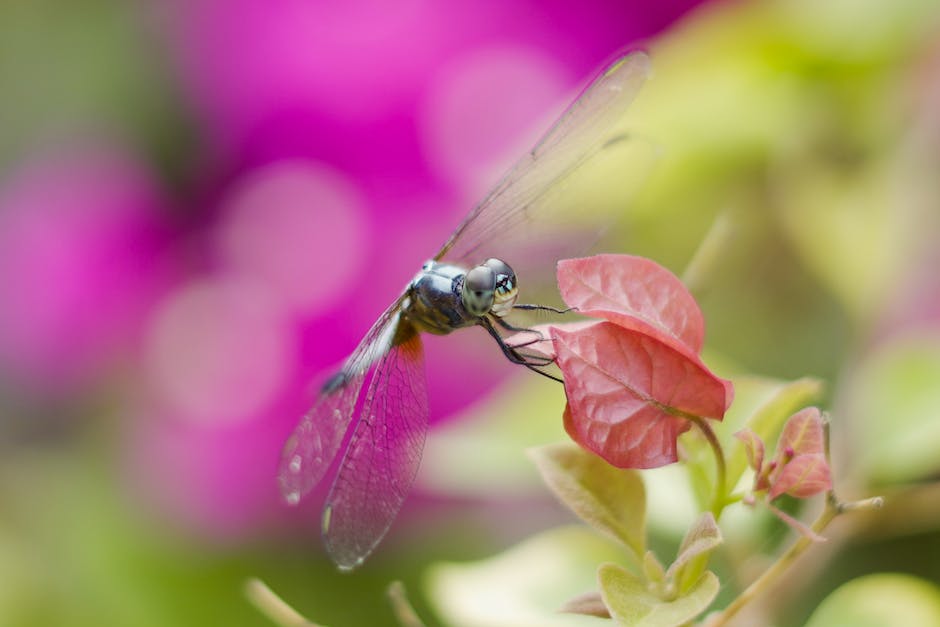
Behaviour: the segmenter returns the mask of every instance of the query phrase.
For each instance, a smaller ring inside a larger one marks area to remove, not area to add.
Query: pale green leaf
[[[717,577],[709,571],[704,573],[698,581],[684,594],[670,600],[663,600],[650,590],[647,583],[617,565],[604,563],[599,569],[598,576],[604,601],[610,611],[612,616],[619,624],[634,627],[678,627],[688,622],[706,610],[717,594],[720,586]]]
[[[543,483],[529,461],[519,452],[540,443],[558,441],[566,438],[560,415],[566,402],[563,387],[541,377],[521,377],[474,404],[458,418],[435,425],[434,437],[429,438],[423,454],[417,481],[423,491],[454,497],[517,499],[544,492]],[[480,463],[480,450],[486,450],[486,463]]]
[[[645,551],[645,489],[639,473],[633,470],[615,468],[597,456],[573,444],[565,443],[541,447],[529,451],[546,483],[560,499],[579,516],[594,527],[624,542],[635,554],[637,564],[641,563],[641,557]]]
[[[745,428],[733,434],[743,445],[749,467],[757,473],[761,472],[763,468],[765,450],[765,446],[763,442],[755,432],[749,428]]]
[[[940,438],[940,335],[934,331],[915,333],[882,345],[870,355],[850,384],[849,411],[854,424],[860,424],[862,439],[857,449],[871,478],[880,482],[899,482],[914,481],[935,474],[940,468],[940,457],[937,453],[937,443]]]
[[[658,584],[666,583],[666,572],[659,560],[652,551],[647,551],[644,556],[643,563],[643,571],[644,575],[648,581]]]
[[[676,559],[667,571],[666,577],[675,583],[680,594],[684,593],[691,585],[695,584],[706,569],[710,553],[723,542],[721,533],[711,512],[704,512],[690,528],[681,545]]]
[[[428,571],[426,579],[426,595],[442,624],[466,627],[563,627],[598,627],[597,618],[559,613],[559,607],[564,600],[597,587],[597,565],[607,560],[623,560],[627,555],[622,543],[606,538],[583,525],[573,525],[547,531],[532,537],[496,556],[475,562],[434,564]]]
[[[682,464],[686,472],[690,488],[695,498],[696,511],[707,510],[714,499],[716,466],[714,454],[701,433],[696,427],[682,435],[679,441],[683,451]]]
[[[940,624],[940,589],[934,584],[910,575],[881,573],[861,577],[844,584],[829,595],[812,614],[805,627],[935,627]]]
[[[806,159],[793,159],[787,168],[778,172],[777,190],[779,195],[774,204],[782,226],[807,269],[816,275],[860,322],[864,323],[890,293],[908,254],[911,212],[899,211],[894,198],[897,193],[897,174],[885,160],[871,159],[848,175],[842,169],[830,167],[807,150]]]

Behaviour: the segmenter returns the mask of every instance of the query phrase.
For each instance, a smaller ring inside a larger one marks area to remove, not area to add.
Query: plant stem
[[[815,543],[812,536],[803,534],[799,537],[783,555],[737,597],[734,601],[721,611],[711,616],[705,623],[705,627],[723,627],[748,603],[757,596],[771,587],[802,553]],[[825,507],[809,528],[817,538],[825,528],[840,514],[854,510],[880,508],[884,501],[882,497],[876,497],[850,502],[842,502],[837,497],[834,488],[830,488],[826,493]],[[824,415],[823,424],[823,442],[824,452],[827,463],[831,463],[830,450],[830,424],[828,417]]]
[[[309,621],[290,606],[273,591],[260,579],[252,578],[245,583],[245,594],[249,601],[263,614],[275,624],[284,627],[318,627],[315,623]]]
[[[722,446],[707,420],[699,416],[685,415],[692,421],[705,437],[709,444],[716,458],[716,478],[711,511],[717,521],[727,502],[726,483],[726,462]]]
[[[760,594],[771,587],[799,556],[815,543],[812,539],[806,536],[800,536],[783,555],[747,588],[730,604],[720,612],[711,616],[705,623],[705,627],[723,627],[748,603]],[[832,520],[842,513],[849,511],[878,508],[883,505],[883,498],[877,497],[851,502],[840,502],[831,489],[827,494],[825,507],[811,526],[813,533],[820,534]]]
[[[716,268],[722,259],[727,257],[729,246],[737,234],[739,224],[741,220],[735,213],[735,208],[727,208],[718,214],[683,272],[681,280],[698,301],[708,289],[717,273]]]
[[[394,581],[388,586],[387,593],[392,605],[394,614],[402,627],[425,627],[423,623],[409,602],[407,598],[404,586],[401,581]]]

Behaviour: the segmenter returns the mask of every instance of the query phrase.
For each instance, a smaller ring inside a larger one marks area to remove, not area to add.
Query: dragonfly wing
[[[580,206],[559,199],[557,193],[584,171],[611,162],[617,167],[617,187],[603,191],[608,195],[624,188],[624,179],[636,175],[629,171],[636,168],[647,169],[653,153],[649,145],[625,132],[619,123],[649,75],[650,65],[648,57],[643,52],[634,52],[620,59],[605,70],[564,113],[530,152],[526,153],[464,220],[435,258],[471,266],[490,256],[503,257],[524,281],[525,277],[513,256],[519,246],[532,241],[532,226],[556,227],[571,242],[571,227],[591,221],[593,210],[589,201],[582,201]],[[548,248],[537,263],[556,260],[566,251]],[[624,210],[622,203],[613,202],[609,213]],[[614,153],[626,156],[618,165],[612,160]],[[602,225],[610,221],[610,215],[595,221]],[[597,234],[597,227],[586,225],[585,229]],[[549,263],[549,271],[554,274],[554,263]],[[569,248],[581,245],[575,242]]]
[[[312,407],[302,419],[288,439],[282,452],[278,476],[279,483],[283,497],[290,504],[295,504],[321,480],[333,461],[353,419],[360,391],[370,367],[388,352],[397,329],[402,298],[400,298],[383,313],[344,364],[343,368],[326,382]]]
[[[379,362],[373,374],[360,416],[324,508],[322,530],[327,551],[342,570],[350,570],[361,564],[388,531],[412,484],[418,468],[427,432],[427,395],[422,344],[416,330],[400,334],[395,344]]]

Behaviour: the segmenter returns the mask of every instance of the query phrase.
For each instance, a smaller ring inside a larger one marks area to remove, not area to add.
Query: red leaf
[[[812,454],[799,454],[789,461],[775,477],[768,494],[768,498],[772,500],[783,494],[788,494],[797,498],[806,498],[827,490],[831,488],[831,475],[829,465],[824,454],[820,453]]]
[[[797,412],[788,419],[778,441],[775,459],[777,466],[770,478],[771,484],[768,496],[771,501],[784,493],[799,498],[805,498],[827,490],[831,488],[831,473],[826,456],[822,417],[818,408],[810,407]]]
[[[649,259],[627,255],[606,254],[586,258],[563,260],[558,263],[557,274],[559,289],[565,302],[585,315],[605,319],[625,328],[638,330],[655,337],[680,351],[698,355],[702,347],[704,335],[704,320],[698,305],[680,280],[667,270]]]
[[[661,466],[677,460],[676,438],[691,426],[682,413],[721,420],[731,400],[731,384],[711,373],[697,358],[642,332],[605,322],[574,331],[552,328],[558,364],[563,373],[569,405],[565,415],[565,428],[573,440],[616,466],[626,468],[648,468]]]
[[[824,433],[821,413],[817,407],[808,407],[796,413],[790,417],[784,427],[777,444],[777,455],[782,461],[785,456],[805,454],[816,454],[825,455]]]
[[[744,428],[733,435],[742,442],[748,461],[749,465],[758,475],[762,470],[765,452],[764,444],[760,437],[750,428]]]

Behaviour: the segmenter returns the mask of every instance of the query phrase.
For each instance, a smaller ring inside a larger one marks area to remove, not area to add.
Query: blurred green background
[[[417,610],[431,625],[581,624],[550,612],[589,585],[595,564],[612,559],[610,546],[577,530],[550,531],[496,564],[460,565],[500,554],[529,536],[574,520],[542,487],[523,450],[563,438],[561,390],[499,364],[479,338],[429,340],[433,426],[418,484],[391,534],[361,570],[343,576],[323,557],[317,532],[317,502],[296,514],[278,504],[274,474],[279,446],[310,398],[307,382],[342,358],[398,289],[529,137],[519,124],[549,118],[617,48],[642,44],[651,52],[655,71],[626,121],[657,149],[657,163],[609,245],[656,260],[684,278],[700,300],[707,322],[706,361],[740,388],[811,376],[825,383],[820,403],[831,411],[836,485],[844,498],[886,495],[882,512],[839,519],[830,539],[741,624],[854,625],[860,597],[914,612],[865,615],[876,625],[928,624],[940,614],[940,184],[940,5],[931,0],[780,0],[769,2],[590,3],[579,9],[519,1],[505,6],[358,3],[144,2],[4,0],[0,10],[0,625],[266,625],[242,593],[245,580],[258,576],[311,620],[330,625],[394,624],[384,589],[402,579]],[[742,509],[722,520],[728,551],[717,566],[726,603],[790,537],[774,520]],[[650,529],[655,545],[668,556],[693,517],[681,471],[649,472]],[[310,194],[314,225],[276,202]],[[340,275],[334,285],[315,271],[324,266]],[[309,247],[289,233],[312,234]]]

